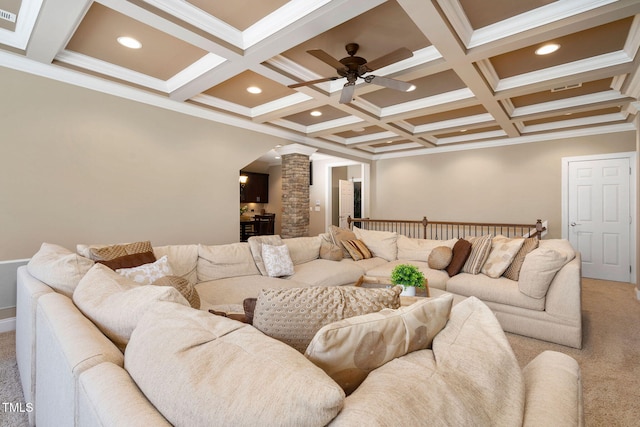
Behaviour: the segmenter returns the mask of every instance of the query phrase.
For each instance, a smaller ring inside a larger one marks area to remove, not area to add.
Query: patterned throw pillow
[[[501,235],[493,238],[491,251],[481,270],[482,273],[492,278],[496,278],[500,277],[512,262],[515,256],[522,246],[524,242],[524,238],[509,238]]]
[[[199,309],[201,304],[200,298],[195,286],[186,279],[179,276],[165,276],[154,281],[151,285],[158,286],[170,286],[176,289],[188,301],[192,308]]]
[[[276,277],[289,276],[294,274],[294,267],[289,252],[288,247],[284,244],[275,246],[277,245],[262,244],[262,258],[268,277]]]
[[[430,347],[434,337],[443,329],[448,320],[454,298],[450,293],[436,298],[427,298],[412,305],[395,310],[386,309],[377,313],[373,313],[342,320],[322,327],[314,336],[304,355],[329,375],[349,394],[357,388],[371,371],[396,358],[411,352]]]
[[[253,315],[253,326],[266,334],[287,344],[303,353],[316,332],[324,325],[346,318],[368,313],[376,312],[384,308],[398,308],[400,304],[400,293],[403,287],[399,286],[389,289],[377,288],[373,289],[359,288],[346,286],[336,287],[318,287],[282,289],[263,289],[258,296]]]
[[[103,246],[89,247],[90,253],[90,258],[96,261],[108,261],[123,256],[148,252],[152,252],[153,250],[150,241],[141,241],[132,243]]]
[[[323,240],[320,247],[319,256],[321,259],[325,259],[335,261],[339,261],[344,258],[343,251],[342,247],[334,243]]]
[[[462,269],[462,272],[476,275],[480,273],[481,269],[485,262],[491,250],[492,240],[491,235],[485,235],[483,236],[470,238],[469,240],[472,245],[470,254]]]
[[[521,269],[523,263],[526,255],[538,247],[539,241],[537,237],[531,237],[526,239],[510,265],[506,270],[503,275],[505,277],[512,280],[517,281],[519,280],[519,276]]]
[[[131,268],[116,269],[115,271],[121,275],[126,277],[138,283],[145,285],[149,285],[164,276],[170,276],[174,274],[169,264],[167,256],[163,256],[155,262]]]
[[[355,261],[372,258],[372,254],[364,243],[364,242],[358,239],[354,239],[352,240],[343,240],[342,244],[348,252],[350,256]]]
[[[338,245],[343,246],[341,241],[349,240],[353,240],[357,238],[354,232],[348,229],[342,228],[332,225],[329,229],[329,231],[333,241]],[[350,255],[346,248],[343,248],[343,258],[349,258]]]

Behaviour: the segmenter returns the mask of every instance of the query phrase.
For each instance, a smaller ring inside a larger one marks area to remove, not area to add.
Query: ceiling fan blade
[[[342,90],[339,102],[341,104],[347,104],[351,102],[354,94],[355,88],[355,83],[349,83],[345,84]]]
[[[367,62],[365,66],[369,71],[373,71],[402,60],[412,57],[413,53],[409,49],[405,48],[400,48],[390,53],[372,61]]]
[[[336,80],[340,78],[341,77],[330,77],[328,78],[323,78],[304,82],[288,85],[289,88],[295,88],[312,85],[323,82]]]
[[[337,70],[347,70],[347,67],[339,61],[324,51],[320,49],[313,49],[306,52],[329,65]]]
[[[415,89],[415,85],[410,83],[398,80],[385,77],[378,76],[374,76],[371,80],[367,79],[366,82],[372,83],[392,89],[407,92],[411,91]]]

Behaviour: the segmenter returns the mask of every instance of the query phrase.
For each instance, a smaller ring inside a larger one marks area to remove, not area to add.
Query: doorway
[[[574,248],[582,254],[582,272],[584,277],[625,282],[634,282],[636,265],[635,255],[636,239],[635,208],[635,153],[623,153],[619,154],[563,158],[563,186],[562,237],[568,239]]]

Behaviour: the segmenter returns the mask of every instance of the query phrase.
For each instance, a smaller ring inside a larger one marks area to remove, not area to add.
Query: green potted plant
[[[392,284],[397,285],[402,285],[404,290],[401,295],[415,296],[415,288],[424,288],[425,276],[416,266],[409,264],[399,264],[392,270],[391,279]]]

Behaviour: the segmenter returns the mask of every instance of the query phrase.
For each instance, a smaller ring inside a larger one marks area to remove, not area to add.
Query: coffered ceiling
[[[0,66],[13,68],[216,121],[275,135],[328,152],[372,159],[545,140],[569,136],[632,130],[640,90],[639,59],[640,33],[640,0],[247,0],[221,1],[195,0],[0,0]],[[358,55],[370,62],[403,47],[411,51],[412,56],[365,73],[414,84],[416,90],[403,92],[358,79],[351,102],[340,103],[340,95],[347,78],[339,78],[336,69],[306,51],[318,48],[337,60],[347,56],[346,43],[359,43]],[[125,48],[116,41],[121,36],[133,37],[143,45],[138,49]],[[536,55],[535,50],[548,43],[560,45],[558,50],[547,55]],[[292,89],[288,85],[330,77],[338,79]],[[259,87],[260,94],[248,93],[248,87]]]

